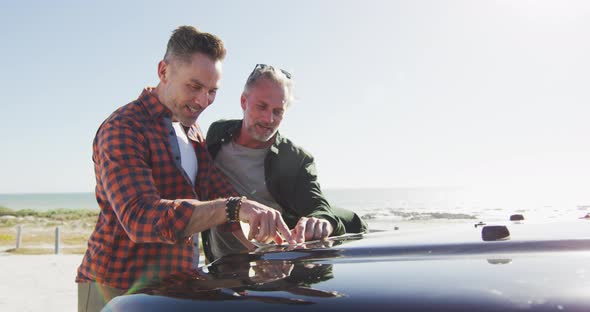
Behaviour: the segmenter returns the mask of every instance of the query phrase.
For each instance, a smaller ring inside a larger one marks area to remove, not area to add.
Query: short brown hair
[[[170,62],[172,57],[182,62],[190,63],[191,58],[194,53],[202,53],[208,56],[213,60],[223,60],[226,54],[226,50],[221,39],[212,34],[200,31],[192,26],[181,26],[174,30],[168,42],[164,60]]]

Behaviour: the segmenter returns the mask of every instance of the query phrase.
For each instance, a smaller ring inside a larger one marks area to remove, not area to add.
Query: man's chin
[[[259,131],[256,126],[252,126],[254,127],[248,127],[246,130],[250,137],[256,141],[262,143],[266,143],[273,138],[277,131]]]
[[[268,134],[264,135],[260,135],[258,134],[254,136],[255,137],[253,138],[262,143],[265,143],[271,140],[276,132],[269,135]]]

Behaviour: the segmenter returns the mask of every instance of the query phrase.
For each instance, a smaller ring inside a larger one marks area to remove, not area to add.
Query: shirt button
[[[169,133],[172,137],[173,135],[174,137],[175,133],[174,131],[170,131]]]
[[[175,159],[178,160],[181,158],[177,156],[176,155]]]

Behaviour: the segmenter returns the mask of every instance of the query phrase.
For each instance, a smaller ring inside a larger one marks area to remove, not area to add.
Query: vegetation
[[[86,250],[87,243],[91,233],[94,228],[99,212],[98,210],[59,209],[47,211],[35,211],[30,209],[14,210],[0,206],[0,252],[6,252],[14,254],[34,255],[39,254],[53,254],[55,251],[55,228],[60,227],[60,254],[83,254]],[[22,232],[20,248],[15,248],[17,237],[17,228],[20,224]],[[200,244],[201,256],[205,257],[202,253],[202,245]]]
[[[13,254],[30,255],[54,254],[55,250],[51,248],[12,248],[5,251]],[[72,248],[60,248],[60,254],[83,254],[86,249],[82,247],[76,247]]]
[[[0,206],[0,217],[4,216],[25,217],[31,217],[44,218],[63,221],[64,220],[77,220],[90,217],[94,217],[98,216],[99,210],[79,209],[66,209],[62,208],[46,211],[39,211],[28,209],[15,210],[8,208]]]
[[[94,227],[99,213],[99,210],[77,209],[58,209],[46,211],[37,211],[30,209],[15,210],[0,206],[0,250],[13,253],[22,254],[50,254],[54,253],[55,236],[56,228],[59,227],[61,245],[60,252],[65,254],[70,253],[75,253],[79,254],[84,252],[88,238]],[[20,248],[15,249],[19,225],[22,232]]]

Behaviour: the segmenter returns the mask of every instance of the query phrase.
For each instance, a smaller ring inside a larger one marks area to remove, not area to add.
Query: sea
[[[402,223],[414,222],[422,224],[461,221],[487,221],[508,220],[512,214],[521,214],[530,220],[535,219],[559,220],[585,217],[590,211],[590,198],[569,198],[545,200],[540,196],[517,197],[498,194],[477,192],[461,188],[447,187],[419,187],[417,188],[342,188],[324,189],[324,193],[331,205],[354,211],[371,225],[377,225],[381,228],[388,229],[395,227]],[[94,193],[83,193],[12,194],[0,194],[0,206],[16,210],[25,209],[44,211],[61,208],[70,209],[98,209]]]

